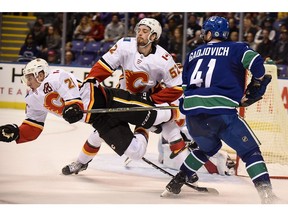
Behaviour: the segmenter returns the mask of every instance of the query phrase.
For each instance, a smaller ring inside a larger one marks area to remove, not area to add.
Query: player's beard
[[[148,42],[149,41],[145,41],[142,37],[137,37],[137,47],[141,46],[139,47],[141,47],[145,46]]]

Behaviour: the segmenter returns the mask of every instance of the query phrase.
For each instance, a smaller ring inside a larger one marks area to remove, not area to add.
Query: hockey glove
[[[135,94],[141,97],[141,98],[149,102],[150,103],[154,103],[151,98],[150,95],[150,93],[148,92],[144,92],[140,93]]]
[[[19,136],[19,129],[17,125],[15,124],[5,124],[7,125],[0,126],[0,141],[6,142],[10,142],[17,139]]]
[[[246,107],[262,99],[262,97],[264,94],[268,85],[271,81],[272,77],[271,75],[265,74],[262,80],[259,80],[254,77],[253,76],[250,83],[249,83],[245,92],[245,96],[247,99],[247,100],[241,103],[240,106]]]
[[[63,110],[62,114],[64,119],[71,124],[76,122],[82,119],[83,117],[83,112],[78,104],[74,104],[66,106],[65,107]]]

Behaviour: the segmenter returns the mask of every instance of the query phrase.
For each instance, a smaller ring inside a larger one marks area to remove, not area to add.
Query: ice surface
[[[86,209],[88,215],[99,215],[99,209],[108,212],[113,210],[115,214],[136,215],[152,215],[154,210],[164,212],[163,215],[174,215],[184,211],[193,215],[193,210],[202,211],[213,214],[218,211],[222,214],[238,211],[240,205],[226,205],[230,204],[241,204],[249,209],[253,206],[264,214],[274,210],[277,205],[277,210],[287,211],[288,204],[274,205],[268,209],[255,205],[261,203],[250,179],[246,177],[213,175],[205,173],[199,173],[200,180],[198,185],[203,186],[214,187],[220,192],[220,196],[213,196],[196,192],[184,185],[180,196],[174,196],[167,198],[161,198],[160,195],[171,178],[143,161],[132,161],[126,168],[124,164],[125,156],[120,157],[110,149],[104,142],[99,152],[89,166],[87,170],[76,175],[66,176],[61,174],[62,167],[76,159],[84,142],[93,129],[90,125],[79,123],[70,125],[62,119],[49,114],[44,130],[38,139],[29,143],[16,145],[16,143],[0,143],[0,209],[15,210],[15,206],[10,204],[30,204],[17,206],[23,213],[27,207],[32,215],[35,209],[42,208],[40,216],[50,212],[60,211],[64,208],[78,215]],[[5,109],[0,109],[0,125],[11,123],[21,124],[25,117],[23,110]],[[272,179],[274,191],[286,204],[288,199],[288,180],[282,180]],[[158,135],[151,135],[147,151],[146,158],[160,166],[157,161],[158,153],[157,147]],[[95,204],[93,205],[68,205],[66,204]],[[175,174],[175,170],[167,169],[171,173]],[[30,210],[31,204],[43,204],[34,206]],[[194,204],[208,204],[206,206]]]

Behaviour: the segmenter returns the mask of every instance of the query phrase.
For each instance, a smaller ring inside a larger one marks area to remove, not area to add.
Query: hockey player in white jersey
[[[134,134],[130,128],[129,123],[136,126],[146,129],[170,120],[173,114],[170,110],[152,110],[135,112],[113,113],[87,113],[83,110],[102,108],[133,107],[152,107],[154,104],[138,96],[121,89],[109,88],[104,88],[93,78],[89,78],[83,82],[79,88],[77,79],[72,74],[61,69],[50,70],[46,61],[38,58],[28,63],[23,70],[23,75],[22,80],[31,89],[25,98],[26,106],[26,117],[20,126],[13,124],[7,124],[0,127],[0,141],[7,142],[25,143],[37,139],[43,130],[46,117],[49,112],[63,118],[71,124],[80,121],[90,124],[96,129],[99,135],[98,139],[102,139],[120,156],[124,154],[133,158],[141,158],[145,154],[147,143],[146,137],[142,133]],[[90,143],[98,143],[97,139],[90,139]],[[85,170],[86,163],[80,168]]]
[[[92,68],[87,78],[95,78],[100,82],[112,75],[115,70],[121,67],[122,71],[118,87],[129,91],[130,93],[140,95],[147,100],[157,104],[170,104],[179,99],[182,95],[182,89],[180,87],[182,82],[181,77],[181,72],[172,57],[167,51],[157,44],[157,42],[161,35],[162,31],[161,25],[157,20],[150,18],[143,18],[137,25],[135,29],[136,33],[136,37],[121,38],[107,53],[105,53]],[[100,143],[92,144],[89,140],[96,140],[97,134],[91,134],[91,136],[85,143],[78,157],[77,161],[64,167],[65,174],[79,173],[75,167],[79,167],[84,164],[93,159],[100,147]],[[180,133],[180,130],[175,121],[171,121],[162,125],[160,129],[165,139],[169,142],[172,153],[177,154],[177,151],[185,147],[185,143]],[[135,132],[145,133],[147,137],[149,133],[141,128],[136,127]],[[70,169],[72,172],[65,172]],[[162,84],[165,84],[164,89]]]

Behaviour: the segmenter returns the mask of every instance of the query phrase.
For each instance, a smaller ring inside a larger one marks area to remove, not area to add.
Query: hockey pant
[[[193,150],[190,155],[186,158],[184,163],[181,169],[188,169],[192,171],[196,171],[212,156],[217,152],[218,152],[222,145],[222,141],[235,150],[237,154],[243,161],[246,165],[246,169],[255,186],[260,182],[269,182],[270,184],[269,175],[259,147],[260,142],[259,141],[246,122],[236,114],[228,115],[213,115],[201,114],[196,116],[187,116],[187,125],[189,132],[200,148],[197,150]]]
[[[122,156],[127,149],[130,144],[135,142],[135,137],[133,133],[130,128],[129,123],[138,127],[142,127],[146,129],[152,127],[155,122],[158,124],[158,122],[162,123],[169,120],[171,117],[171,110],[150,110],[148,111],[126,112],[92,114],[89,121],[92,125],[98,132],[100,137],[119,155]],[[154,104],[141,98],[141,97],[130,93],[124,90],[120,89],[105,88],[104,96],[106,101],[105,107],[108,108],[129,107],[144,106],[153,106]],[[95,94],[94,92],[95,101],[92,108],[103,108],[103,100],[100,100],[102,91],[96,87],[94,88]],[[139,142],[143,143],[143,139]]]

